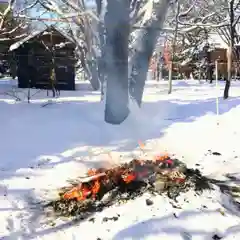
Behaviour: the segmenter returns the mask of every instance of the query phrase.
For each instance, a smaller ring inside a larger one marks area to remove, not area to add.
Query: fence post
[[[215,69],[216,75],[215,73],[216,77],[216,113],[218,119],[219,117],[219,104],[218,91],[219,93],[218,88],[218,60],[216,60],[215,63]],[[218,121],[217,119],[217,123],[218,125]]]
[[[173,68],[173,64],[172,60],[169,64],[169,72],[168,87],[168,94],[171,94],[172,90],[172,78]]]
[[[158,81],[162,80],[163,78],[163,65],[164,64],[160,63],[159,70],[159,76]]]
[[[198,74],[198,82],[201,83],[201,74],[202,76],[201,71],[201,67],[199,65]]]

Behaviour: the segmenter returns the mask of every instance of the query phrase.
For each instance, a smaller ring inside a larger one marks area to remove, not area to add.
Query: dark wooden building
[[[61,31],[53,26],[47,27],[47,29],[33,33],[10,47],[10,52],[13,52],[16,60],[17,66],[18,88],[52,89],[53,87],[58,90],[75,90],[75,65],[76,61],[75,56],[75,44],[71,38]]]

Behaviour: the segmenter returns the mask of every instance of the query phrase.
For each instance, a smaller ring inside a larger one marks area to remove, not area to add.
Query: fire
[[[89,169],[87,173],[88,176],[93,176],[97,174],[98,173],[96,169]]]
[[[82,186],[82,183],[80,186],[72,188],[72,189],[66,192],[63,196],[64,199],[76,199],[77,201],[81,201],[86,199],[91,193],[91,191],[87,188]]]
[[[158,161],[164,161],[170,159],[169,155],[165,154],[166,155],[159,155],[155,156],[155,159],[153,160]]]
[[[94,197],[95,198],[98,193],[100,189],[100,185],[101,186],[99,181],[97,180],[96,180],[93,185],[92,189],[92,193]]]
[[[132,172],[130,173],[129,173],[125,175],[122,176],[123,181],[128,184],[129,183],[135,180],[137,176],[137,174],[133,172]]]
[[[109,171],[105,170],[107,174],[104,175],[100,177],[95,177],[99,172],[98,170],[94,169],[90,169],[88,172],[88,176],[93,177],[89,182],[83,183],[78,186],[73,188],[68,191],[63,195],[63,199],[68,199],[66,200],[75,199],[78,201],[82,201],[85,200],[90,197],[94,198],[94,200],[101,189],[101,183],[103,183],[107,181],[111,174],[112,180],[117,182],[117,179],[122,179],[122,180],[125,184],[129,184],[130,183],[136,179],[138,175],[134,172],[130,172],[123,169],[116,168],[116,172],[112,171]]]
[[[62,197],[67,200],[74,199],[78,201],[83,201],[89,198],[96,199],[101,190],[109,183],[115,184],[119,184],[119,181],[125,184],[129,184],[134,181],[138,181],[149,176],[149,172],[151,174],[154,168],[148,167],[149,162],[134,159],[128,164],[108,169],[89,169],[87,173],[87,177],[85,177],[79,185],[72,188],[68,191],[63,194]],[[151,163],[150,161],[150,166],[155,164],[157,166],[162,162],[168,165],[173,164],[173,160],[167,155],[159,155],[154,158],[156,160]],[[173,174],[171,180],[180,183],[184,181],[183,177],[179,175]],[[146,164],[146,167],[143,166]]]
[[[79,183],[72,185],[67,188],[62,189],[59,198],[45,205],[46,208],[50,207],[59,214],[63,216],[76,216],[80,219],[85,219],[89,217],[95,212],[101,211],[105,208],[141,196],[146,193],[153,193],[154,195],[166,193],[169,198],[175,200],[182,192],[186,192],[191,189],[197,192],[207,189],[211,189],[210,181],[207,178],[202,176],[198,169],[190,169],[182,162],[176,158],[171,157],[167,154],[164,155],[159,155],[153,158],[146,159],[143,155],[141,159],[136,158],[128,162],[113,166],[103,168],[89,169],[84,177],[79,178]]]
[[[77,201],[81,201],[85,200],[90,196],[91,196],[95,199],[97,194],[98,194],[101,185],[98,178],[93,178],[93,181],[89,183],[82,183],[66,192],[63,196],[63,199],[68,199],[68,200],[72,199],[76,199]],[[90,169],[87,173],[88,176],[96,176],[99,172],[98,170],[94,169]]]

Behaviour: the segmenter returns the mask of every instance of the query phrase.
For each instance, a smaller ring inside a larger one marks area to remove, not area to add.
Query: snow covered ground
[[[211,240],[215,233],[224,236],[223,240],[240,239],[240,219],[236,211],[224,209],[228,199],[217,190],[210,192],[206,191],[200,196],[196,196],[192,191],[182,195],[178,198],[178,205],[182,208],[175,208],[168,198],[162,196],[152,197],[154,204],[150,206],[146,206],[145,199],[150,198],[147,194],[135,200],[130,201],[123,205],[111,207],[94,216],[95,221],[71,222],[62,220],[49,224],[41,214],[41,209],[33,208],[34,199],[48,199],[56,196],[56,189],[65,185],[67,180],[84,174],[88,168],[93,167],[105,166],[129,160],[134,154],[142,154],[138,147],[139,140],[145,143],[148,154],[168,152],[174,154],[181,160],[185,161],[189,167],[199,168],[205,175],[224,180],[224,173],[240,174],[240,82],[233,82],[229,100],[221,100],[223,84],[217,92],[214,85],[210,85],[204,82],[200,84],[196,81],[175,81],[173,87],[173,94],[167,95],[167,82],[158,83],[149,81],[146,87],[143,106],[141,110],[132,105],[133,113],[125,123],[120,126],[112,126],[104,123],[103,118],[104,107],[100,100],[99,92],[91,92],[87,83],[82,83],[78,85],[79,90],[74,92],[62,92],[60,98],[54,103],[43,107],[43,103],[49,100],[45,91],[37,92],[31,91],[32,97],[31,103],[27,104],[26,93],[17,89],[15,94],[24,101],[16,101],[11,97],[4,94],[7,90],[12,95],[12,81],[0,81],[0,239],[14,240],[21,239],[62,239],[111,240],[138,239],[185,240]],[[220,116],[216,116],[216,95],[220,97],[219,102]],[[102,218],[118,216],[118,221],[104,222]],[[213,156],[209,150],[219,152],[221,156]]]

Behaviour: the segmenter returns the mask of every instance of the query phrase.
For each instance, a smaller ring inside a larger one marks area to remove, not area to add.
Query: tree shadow
[[[131,240],[147,239],[154,236],[159,237],[178,237],[184,240],[193,238],[197,236],[207,240],[212,239],[212,236],[221,232],[221,236],[227,237],[228,236],[240,233],[240,224],[233,225],[229,227],[223,232],[223,229],[214,223],[202,224],[202,220],[199,222],[192,225],[190,223],[201,217],[204,217],[204,221],[208,221],[207,218],[211,219],[218,218],[220,222],[227,220],[220,219],[225,217],[220,215],[219,211],[215,210],[194,211],[186,210],[179,213],[177,219],[172,213],[161,217],[157,217],[142,221],[132,225],[116,233],[111,239],[116,240],[133,239]],[[24,227],[21,230],[11,229],[11,233],[2,237],[2,239],[7,240],[16,239],[22,236],[25,240],[44,237],[53,233],[64,232],[71,228],[80,224],[81,223],[88,221],[88,219],[84,220],[79,219],[69,220],[60,223],[55,226],[49,226],[39,230],[39,226],[44,225],[46,226],[46,223],[40,220],[44,217],[39,209],[33,210],[29,214],[25,215],[25,219],[21,220],[22,226],[25,221]],[[25,214],[19,214],[20,217]],[[192,238],[187,238],[188,235]]]
[[[187,240],[192,239],[197,236],[201,236],[201,239],[213,239],[213,237],[217,232],[211,229],[211,223],[206,227],[201,226],[199,221],[199,227],[196,228],[187,226],[190,224],[184,224],[180,221],[186,221],[190,222],[195,219],[202,215],[203,216],[219,215],[219,211],[214,211],[208,210],[210,211],[201,211],[203,212],[195,211],[184,211],[179,215],[177,221],[172,214],[159,218],[150,219],[133,225],[129,227],[118,232],[113,238],[113,240],[119,240],[130,239],[134,240],[143,239],[148,239],[148,237],[161,237],[156,235],[162,235],[163,233],[164,237],[173,237],[180,237],[176,239],[180,239]],[[225,237],[236,234],[236,233],[240,233],[240,224],[227,228],[222,235]]]

